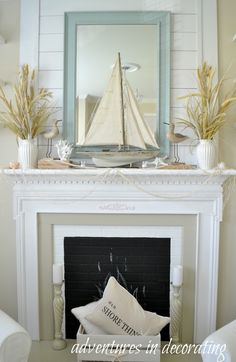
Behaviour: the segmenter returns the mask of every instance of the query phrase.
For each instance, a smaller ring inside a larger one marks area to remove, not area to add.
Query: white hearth
[[[124,215],[128,214],[137,215],[195,215],[197,223],[195,269],[195,298],[194,321],[194,342],[201,342],[215,329],[216,321],[218,274],[219,239],[219,229],[222,218],[222,205],[223,183],[230,175],[234,175],[235,171],[223,171],[217,175],[205,173],[199,170],[163,170],[117,169],[107,170],[101,169],[83,169],[79,170],[5,170],[4,173],[9,176],[13,176],[15,181],[14,191],[15,214],[17,230],[17,260],[18,294],[18,313],[19,321],[29,332],[32,338],[36,340],[40,339],[39,316],[38,245],[38,216],[45,213],[58,214],[101,214]]]

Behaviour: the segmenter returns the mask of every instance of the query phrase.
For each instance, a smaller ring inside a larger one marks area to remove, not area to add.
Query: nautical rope
[[[166,199],[184,199],[193,195],[193,193],[191,192],[179,195],[177,194],[173,195],[169,194],[161,194],[147,191],[147,190],[142,187],[131,180],[130,179],[130,178],[123,174],[121,170],[117,169],[110,169],[115,175],[115,173],[125,180],[128,184],[134,187],[140,191],[149,195],[150,196],[157,198]],[[208,176],[200,185],[207,184],[213,177],[222,175],[223,174],[222,169],[215,168],[214,172],[203,172]]]

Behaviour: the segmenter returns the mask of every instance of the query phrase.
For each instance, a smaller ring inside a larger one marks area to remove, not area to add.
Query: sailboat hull
[[[150,159],[158,156],[159,150],[153,150],[149,151],[143,150],[145,151],[114,151],[100,152],[96,152],[90,153],[90,157],[91,156],[94,163],[97,167],[116,167],[123,166]]]

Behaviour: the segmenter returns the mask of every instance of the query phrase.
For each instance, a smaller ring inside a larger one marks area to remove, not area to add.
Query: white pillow
[[[114,277],[110,277],[102,298],[92,312],[86,316],[87,320],[95,324],[109,334],[126,335],[156,335],[160,333],[161,329],[167,325],[170,321],[170,318],[157,315],[156,313],[145,311],[138,302],[135,297],[131,295],[128,291],[119,284]]]
[[[71,310],[72,314],[79,320],[81,324],[84,328],[86,333],[88,334],[95,335],[105,334],[105,332],[100,328],[89,321],[85,318],[89,313],[93,312],[96,306],[98,305],[99,301],[95,301],[88,304],[87,305],[78,307]]]

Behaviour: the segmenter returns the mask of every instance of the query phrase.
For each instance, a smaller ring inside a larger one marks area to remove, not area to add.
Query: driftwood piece
[[[71,167],[70,163],[68,162],[64,162],[60,160],[56,160],[49,158],[45,158],[38,161],[38,169],[67,169]]]
[[[170,164],[165,166],[159,167],[159,169],[196,169],[196,166],[194,165],[179,163],[172,163],[174,164]]]

